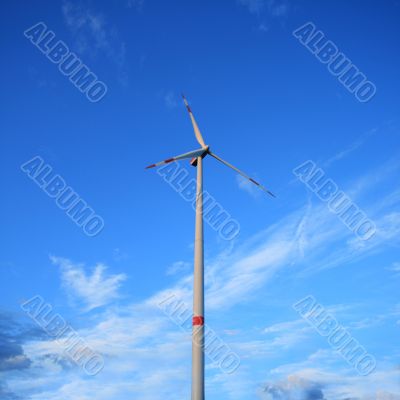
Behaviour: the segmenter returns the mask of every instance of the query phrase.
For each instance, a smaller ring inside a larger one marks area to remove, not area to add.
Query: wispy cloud
[[[259,198],[261,194],[260,189],[255,186],[255,185],[245,178],[240,175],[236,175],[236,181],[239,188],[240,189],[246,192],[255,198]]]
[[[378,130],[377,128],[373,128],[363,134],[347,147],[336,154],[327,160],[324,164],[325,167],[329,166],[333,163],[342,159],[358,149],[359,148],[371,137],[377,134]]]
[[[184,272],[186,273],[188,270],[191,264],[187,262],[181,261],[176,261],[178,262],[174,262],[170,267],[169,266],[166,272],[167,275],[173,275]]]
[[[88,274],[84,266],[65,259],[53,258],[53,262],[60,266],[61,278],[68,292],[90,309],[103,305],[83,328],[77,330],[91,348],[105,357],[105,368],[99,376],[91,381],[84,379],[77,370],[67,364],[62,355],[62,342],[57,344],[52,340],[37,340],[23,345],[24,353],[40,371],[46,384],[37,382],[28,374],[10,382],[10,390],[19,394],[20,387],[32,394],[31,399],[59,400],[67,398],[94,398],[98,400],[138,398],[147,400],[183,398],[189,396],[190,384],[190,335],[177,327],[168,319],[162,316],[157,304],[171,293],[189,305],[192,299],[192,274],[188,271],[178,275],[174,284],[138,302],[115,307],[110,302],[118,297],[118,289],[125,278],[123,274],[107,274],[104,266],[98,265]],[[369,254],[373,250],[378,252],[398,237],[400,222],[382,198],[382,207],[378,208],[376,221],[386,221],[385,240],[378,240],[372,245],[355,250],[352,235],[323,204],[311,202],[277,221],[274,225],[245,241],[239,246],[207,260],[206,281],[207,315],[229,311],[236,304],[245,307],[286,268],[296,266],[299,273],[312,265],[311,273],[329,265],[338,267]],[[273,370],[260,395],[266,396],[281,392],[297,400],[294,393],[322,392],[326,399],[339,399],[340,388],[348,398],[357,397],[363,400],[373,400],[361,386],[365,381],[352,377],[347,370],[337,365],[341,358],[324,350],[294,364],[284,364]],[[299,348],[299,344],[317,336],[303,320],[290,320],[272,324],[263,328],[252,338],[242,332],[226,336],[229,346],[240,354],[247,363],[265,359],[266,354],[271,357]],[[207,365],[211,381],[226,389],[230,399],[246,398],[246,394],[260,385],[260,381],[248,374],[245,364],[232,377],[225,376]],[[368,377],[367,387],[396,395],[398,391],[394,390],[395,375],[390,366]],[[368,329],[368,322],[358,315],[352,328]],[[345,310],[346,305],[338,305],[335,310]],[[61,367],[63,374],[53,373]],[[35,373],[32,365],[28,371]],[[175,266],[179,270],[182,264]]]
[[[139,10],[141,10],[144,4],[144,0],[126,0],[126,6],[129,8],[133,8]]]
[[[286,0],[238,0],[239,4],[240,4],[248,8],[248,10],[252,13],[259,15],[265,11],[270,17],[275,18],[282,18],[287,16],[290,10],[290,3]]]
[[[231,345],[234,350],[244,358],[261,359],[273,356],[275,357],[283,354],[284,352],[289,351],[304,342],[315,334],[312,327],[311,327],[303,320],[299,319],[275,324],[267,327],[262,330],[261,334],[256,336],[253,340],[242,339],[232,343]]]
[[[286,216],[264,231],[256,235],[229,252],[224,252],[223,256],[207,261],[206,288],[207,307],[213,309],[228,307],[252,298],[257,295],[257,291],[284,269],[297,264],[297,274],[310,274],[324,269],[343,266],[384,250],[387,245],[397,243],[400,232],[400,213],[391,211],[391,206],[387,206],[386,198],[392,198],[392,192],[381,198],[382,207],[377,207],[374,202],[374,212],[370,214],[377,226],[377,234],[367,242],[359,239],[350,231],[324,203],[307,201],[306,205]],[[368,183],[375,186],[385,180],[386,168],[382,168],[380,173],[372,171],[351,184],[358,189],[349,191],[359,197],[370,189]],[[173,289],[186,294],[191,292],[191,276],[182,278]],[[372,180],[367,177],[371,174],[376,177]]]
[[[64,0],[62,6],[62,11],[65,23],[75,39],[75,45],[79,53],[95,57],[99,54],[105,55],[108,59],[118,67],[121,79],[125,79],[124,67],[126,60],[126,43],[120,39],[117,29],[109,24],[105,16],[101,13],[96,11],[84,1],[73,2],[69,0]]]
[[[400,272],[400,262],[394,262],[390,268],[388,268],[392,271],[396,272]]]
[[[116,248],[114,249],[113,250],[113,259],[118,262],[121,261],[123,261],[129,258],[129,255],[125,252],[120,249],[121,248]]]
[[[122,282],[126,279],[126,275],[122,274],[112,275],[106,275],[107,267],[102,264],[97,264],[93,269],[92,274],[87,274],[82,264],[76,264],[67,259],[58,257],[51,256],[50,258],[53,263],[61,268],[61,275],[62,283],[67,292],[72,298],[84,302],[84,311],[89,311],[95,308],[105,305],[119,297],[118,291]]]
[[[388,270],[392,272],[393,273],[393,277],[398,278],[400,277],[400,262],[395,262],[390,265],[392,266],[385,268]]]
[[[160,317],[161,310],[143,304],[131,304],[119,309],[110,307],[98,315],[95,322],[83,329],[78,330],[80,336],[84,338],[89,347],[102,355],[106,360],[104,370],[94,379],[87,380],[79,369],[70,364],[62,352],[66,344],[61,337],[58,341],[52,339],[28,343],[24,348],[26,352],[35,362],[35,367],[40,369],[41,382],[21,377],[16,382],[10,381],[10,388],[19,393],[22,387],[30,393],[32,400],[90,399],[107,400],[111,398],[128,399],[135,398],[154,400],[161,398],[170,399],[188,397],[187,386],[183,384],[189,379],[190,371],[186,364],[187,356],[190,352],[190,337],[172,324],[169,319]]]
[[[172,91],[168,91],[164,96],[164,100],[166,107],[170,109],[175,108],[178,106],[178,102],[175,93]]]
[[[292,8],[288,0],[237,0],[237,3],[247,8],[249,12],[257,17],[258,25],[256,29],[257,30],[262,33],[265,33],[269,31],[275,22],[279,22],[283,26]]]

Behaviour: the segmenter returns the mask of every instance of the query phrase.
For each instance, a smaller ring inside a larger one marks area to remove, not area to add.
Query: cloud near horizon
[[[190,333],[174,325],[161,311],[158,304],[169,295],[173,294],[191,307],[192,274],[178,275],[174,284],[138,302],[115,306],[114,301],[120,297],[119,291],[126,275],[109,273],[104,265],[98,263],[89,274],[84,266],[59,257],[51,257],[51,261],[60,267],[61,282],[69,295],[91,316],[85,328],[74,327],[93,350],[101,353],[105,359],[105,369],[95,378],[89,381],[77,366],[63,362],[63,345],[50,339],[29,341],[23,345],[23,352],[33,363],[22,376],[9,382],[10,390],[18,394],[19,387],[32,394],[31,400],[59,400],[94,397],[98,400],[137,398],[148,400],[182,398],[189,396],[190,364]],[[270,284],[283,270],[296,265],[298,275],[305,271],[311,274],[328,267],[339,267],[383,250],[388,242],[398,241],[400,230],[398,221],[388,209],[387,204],[393,205],[393,192],[381,197],[381,206],[373,216],[381,233],[370,240],[371,244],[356,247],[354,234],[323,204],[310,202],[277,221],[274,225],[243,242],[233,249],[226,250],[207,261],[206,282],[206,306],[208,315],[233,312],[234,306],[247,307],[255,301],[259,292]],[[371,400],[360,386],[361,379],[351,379],[348,369],[336,368],[337,356],[331,355],[327,365],[319,352],[300,363],[277,367],[259,395],[261,399],[339,400],[338,394],[343,388],[339,380],[345,380],[347,392],[359,400]],[[208,361],[206,370],[210,371],[210,382],[218,382],[226,388],[232,399],[243,399],[243,393],[253,390],[255,394],[261,382],[247,373],[246,363],[255,362],[266,355],[276,357],[294,349],[302,341],[311,339],[314,333],[303,321],[280,321],[253,334],[253,338],[224,334],[225,326],[220,332],[226,342],[241,358],[243,364],[236,373],[229,376],[219,371],[218,367]],[[400,395],[400,389],[396,391],[391,367],[387,366],[367,378],[374,391],[379,390],[372,383],[380,376],[385,378],[381,389],[394,396]],[[28,376],[38,368],[48,385],[46,390],[40,389],[40,384]],[[360,196],[369,188],[354,181],[353,186],[359,188],[354,193]],[[55,373],[61,367],[63,375]],[[379,179],[385,181],[383,174]]]

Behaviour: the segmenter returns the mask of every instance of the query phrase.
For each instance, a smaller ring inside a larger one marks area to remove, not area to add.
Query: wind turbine
[[[276,196],[266,188],[243,172],[211,151],[208,145],[206,145],[197,124],[186,98],[182,94],[183,100],[191,120],[196,138],[202,148],[182,154],[148,166],[147,168],[153,168],[179,160],[191,158],[190,164],[197,168],[196,208],[194,266],[193,306],[192,335],[192,400],[204,400],[205,397],[204,392],[204,261],[203,220],[203,157],[209,155],[235,171],[248,180],[273,197]]]

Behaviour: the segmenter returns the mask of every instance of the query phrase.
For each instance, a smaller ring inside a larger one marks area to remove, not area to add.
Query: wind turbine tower
[[[222,159],[210,150],[209,146],[205,144],[204,140],[186,98],[182,95],[183,99],[191,120],[196,138],[202,148],[185,153],[148,166],[147,168],[152,168],[167,164],[179,160],[191,158],[191,165],[197,168],[196,210],[195,224],[194,267],[193,300],[192,341],[192,400],[205,400],[204,379],[204,249],[203,226],[203,160],[208,154],[223,164],[232,169],[267,193],[271,196],[276,196],[266,188],[233,165]]]

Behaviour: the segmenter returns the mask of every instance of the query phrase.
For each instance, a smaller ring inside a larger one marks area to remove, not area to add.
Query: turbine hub
[[[201,155],[202,159],[203,158],[209,153],[209,147],[208,145],[204,147],[204,151]],[[194,167],[198,166],[197,165],[197,157],[195,157],[191,159],[190,164]]]

